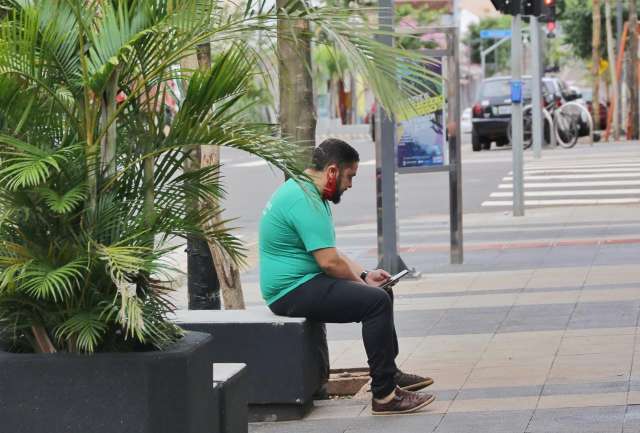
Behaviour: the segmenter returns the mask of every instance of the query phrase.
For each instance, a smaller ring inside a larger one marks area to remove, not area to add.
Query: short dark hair
[[[334,138],[329,138],[324,141],[314,149],[312,156],[311,168],[317,171],[321,171],[331,164],[336,164],[341,168],[347,165],[351,165],[355,163],[359,162],[359,154],[354,148],[344,141]]]

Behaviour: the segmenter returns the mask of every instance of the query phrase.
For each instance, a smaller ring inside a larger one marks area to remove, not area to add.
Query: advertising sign
[[[443,79],[436,80],[425,83],[425,93],[414,98],[411,102],[414,108],[413,116],[406,118],[398,118],[397,133],[398,140],[397,147],[397,163],[399,169],[441,166],[445,165],[445,148],[444,109],[445,101]],[[427,64],[428,68],[441,77],[442,73],[442,62],[438,59]]]

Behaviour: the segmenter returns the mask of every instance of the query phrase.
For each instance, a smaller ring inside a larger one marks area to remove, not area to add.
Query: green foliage
[[[482,19],[479,23],[471,25],[463,42],[471,49],[471,59],[472,63],[481,64],[481,50],[487,48],[498,40],[482,40],[480,37],[480,31],[488,29],[511,29],[511,16],[500,16],[498,17],[490,17]],[[508,64],[510,53],[510,43],[505,43],[489,54],[486,60],[488,64],[496,64],[497,70],[500,70]]]
[[[590,1],[585,5],[583,0],[564,0],[562,7],[558,14],[558,18],[561,23],[564,36],[562,41],[572,47],[572,51],[575,56],[581,59],[589,60],[592,58],[593,20],[593,15],[592,6]],[[601,1],[601,17],[602,21],[601,26],[601,58],[607,59],[606,43],[605,18],[604,5]],[[616,29],[615,3],[612,8],[612,29]],[[627,2],[625,0],[624,5],[623,20],[628,20],[628,12],[626,6]]]
[[[412,4],[408,3],[406,4],[399,4],[395,6],[395,15],[396,25],[411,27],[425,27],[436,24],[445,12],[445,10],[422,6],[415,6]],[[422,48],[437,48],[437,43],[429,39],[423,41],[420,37],[412,36],[404,36],[397,39],[397,45],[405,49],[416,50]]]
[[[235,9],[226,2],[191,0],[66,0],[18,0],[1,2],[8,12],[0,16],[0,337],[14,350],[28,351],[42,349],[33,329],[43,330],[57,350],[75,352],[142,350],[165,347],[180,337],[182,332],[167,319],[173,308],[169,296],[173,271],[166,258],[176,247],[176,241],[191,235],[203,237],[226,250],[234,260],[243,261],[243,244],[218,221],[224,192],[218,165],[184,172],[183,168],[200,144],[233,147],[254,154],[296,180],[301,178],[299,147],[278,137],[278,126],[254,122],[249,115],[257,76],[264,83],[271,72],[254,42],[257,32],[274,41],[277,20],[308,20],[325,41],[340,50],[351,67],[368,79],[384,106],[401,109],[417,83],[425,78],[424,70],[414,65],[414,54],[385,46],[373,39],[377,32],[344,8],[294,8],[295,14],[248,2],[245,8]],[[206,42],[214,48],[211,67],[196,71],[179,67],[181,61]],[[176,80],[185,91],[175,115],[167,115],[168,96],[178,94],[173,88]],[[398,67],[408,71],[408,79],[397,84]]]

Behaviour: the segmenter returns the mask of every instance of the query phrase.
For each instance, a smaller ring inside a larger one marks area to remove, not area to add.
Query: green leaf
[[[77,288],[87,269],[87,260],[84,258],[78,258],[62,266],[55,268],[48,264],[36,261],[35,260],[28,264],[18,278],[18,290],[41,300],[52,300],[55,302],[60,302],[72,295],[73,291]]]
[[[82,352],[91,353],[95,351],[98,345],[108,329],[108,325],[102,320],[100,313],[86,312],[81,311],[68,319],[59,326],[55,331],[55,336],[61,343],[66,340],[74,342],[77,350]]]
[[[67,214],[73,211],[81,203],[86,199],[86,186],[84,183],[74,187],[61,195],[49,188],[43,187],[38,190],[51,210],[55,213],[62,214]]]
[[[38,186],[43,183],[51,176],[52,172],[59,172],[62,164],[69,161],[73,154],[81,150],[81,146],[77,145],[68,146],[58,149],[43,149],[7,135],[0,134],[0,142],[10,146],[0,151],[0,181],[8,190],[15,191],[22,188]]]

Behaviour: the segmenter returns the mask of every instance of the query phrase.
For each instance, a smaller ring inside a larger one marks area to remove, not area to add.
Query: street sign
[[[511,37],[512,33],[511,29],[486,29],[480,31],[480,39],[500,39],[507,38]]]

